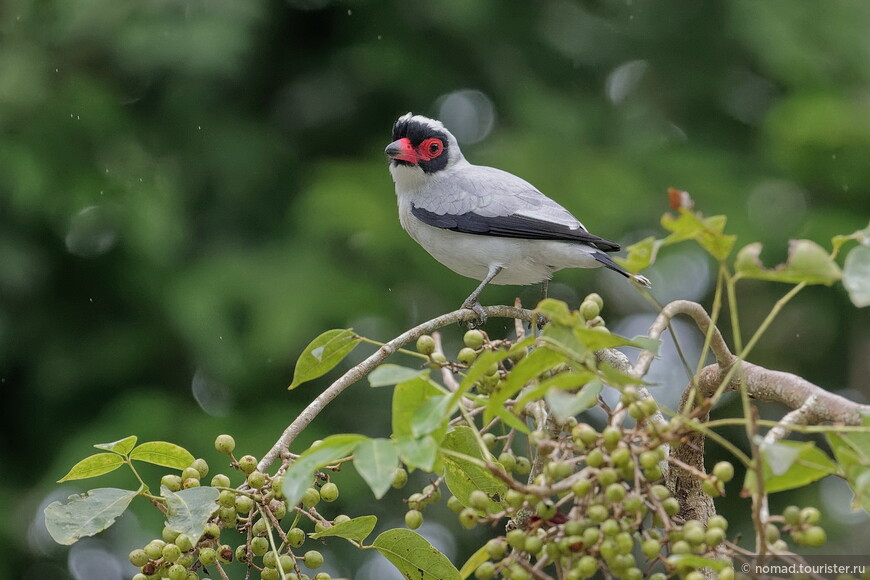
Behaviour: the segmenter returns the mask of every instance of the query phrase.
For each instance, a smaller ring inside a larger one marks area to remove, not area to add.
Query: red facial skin
[[[429,161],[441,155],[443,151],[443,144],[441,140],[437,138],[430,138],[423,140],[415,149],[408,138],[402,138],[390,144],[388,148],[390,157],[394,159],[416,164],[422,161]]]

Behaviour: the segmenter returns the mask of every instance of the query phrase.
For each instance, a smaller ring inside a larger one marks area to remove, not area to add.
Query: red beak
[[[418,158],[410,141],[408,138],[401,138],[391,143],[385,148],[385,152],[391,159],[405,161],[413,164],[417,164]]]

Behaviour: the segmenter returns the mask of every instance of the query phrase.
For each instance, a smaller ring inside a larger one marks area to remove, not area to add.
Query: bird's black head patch
[[[405,115],[397,120],[392,129],[392,140],[394,141],[405,138],[409,140],[414,149],[421,156],[416,163],[425,173],[433,173],[446,167],[449,160],[450,137],[446,130],[439,128],[441,124],[436,121],[430,122],[424,117]],[[410,162],[399,160],[393,160],[397,163],[408,165],[414,165]],[[438,146],[437,155],[431,155]]]

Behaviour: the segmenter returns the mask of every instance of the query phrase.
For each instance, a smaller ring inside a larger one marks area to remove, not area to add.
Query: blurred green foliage
[[[806,237],[826,246],[831,236],[865,227],[870,209],[870,4],[859,0],[551,1],[533,3],[451,0],[424,3],[311,0],[147,0],[6,0],[0,8],[0,385],[4,396],[0,537],[15,548],[0,561],[0,577],[64,577],[66,551],[44,541],[36,515],[47,493],[61,494],[53,483],[92,443],[137,434],[142,439],[167,439],[208,457],[213,434],[231,431],[248,453],[263,452],[318,387],[286,393],[294,359],[309,340],[327,328],[351,326],[382,340],[426,317],[455,308],[475,283],[446,272],[401,232],[383,152],[393,119],[407,110],[436,116],[440,97],[461,89],[480,90],[494,107],[495,123],[489,138],[464,148],[469,159],[520,174],[576,213],[592,231],[630,243],[657,229],[668,185],[690,190],[704,213],[725,213],[739,244],[764,241],[769,264],[784,257],[788,237]],[[755,360],[867,398],[868,314],[855,311],[840,288],[806,290],[775,325]],[[318,421],[313,439],[343,421],[342,430],[384,436],[385,393],[359,388]],[[745,283],[743,322],[752,328],[782,292],[778,285]],[[564,272],[556,277],[582,294],[604,280],[598,273]],[[488,303],[535,298],[531,289],[491,288],[483,296]],[[681,295],[679,275],[670,276],[673,296]]]

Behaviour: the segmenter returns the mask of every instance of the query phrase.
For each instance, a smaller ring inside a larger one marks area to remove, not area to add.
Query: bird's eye
[[[437,138],[428,138],[421,143],[420,147],[420,151],[425,154],[425,156],[431,159],[438,157],[443,151],[443,144],[441,140]]]

